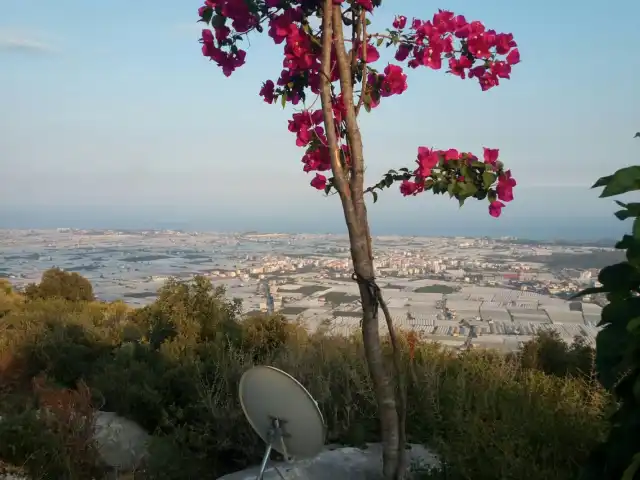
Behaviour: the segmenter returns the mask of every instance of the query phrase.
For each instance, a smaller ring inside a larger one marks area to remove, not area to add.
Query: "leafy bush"
[[[8,281],[4,279],[0,279],[0,319],[12,310],[16,308],[19,303],[25,298],[15,293],[11,285]]]
[[[621,220],[634,218],[632,234],[624,236],[616,245],[616,249],[625,250],[627,260],[604,268],[600,272],[598,278],[601,286],[587,289],[579,294],[605,294],[609,302],[603,309],[599,326],[603,327],[596,337],[596,365],[597,375],[603,387],[611,392],[616,402],[616,409],[610,418],[611,429],[606,440],[593,451],[583,475],[584,480],[619,480],[631,480],[640,476],[640,243],[640,203],[626,203],[615,201],[622,209],[614,214]],[[640,190],[640,166],[631,166],[619,170],[612,175],[600,178],[592,188],[604,187],[600,197],[606,198]],[[640,132],[635,136],[640,137]]]
[[[575,338],[573,343],[569,345],[562,340],[558,332],[554,331],[541,331],[530,341],[526,342],[521,350],[517,355],[519,361],[523,367],[538,370],[550,375],[559,376],[570,376],[591,379],[593,375],[595,351],[588,345],[583,337],[579,336]]]
[[[71,301],[90,301],[94,299],[92,284],[85,278],[75,272],[66,272],[57,268],[53,268],[43,272],[40,284],[30,284],[25,289],[25,294],[28,299],[39,299],[60,298]]]
[[[33,380],[33,390],[40,406],[39,410],[29,408],[15,415],[11,415],[0,422],[0,459],[15,465],[23,465],[30,478],[78,480],[85,480],[99,474],[99,464],[96,450],[92,440],[93,422],[89,388],[81,383],[76,390],[61,389],[49,386],[45,376],[41,375]]]
[[[0,361],[0,379],[13,378],[0,389],[0,414],[7,417],[0,425],[0,462],[29,465],[30,471],[57,479],[76,478],[94,462],[92,446],[81,429],[66,430],[64,441],[60,428],[33,415],[40,402],[32,378],[45,373],[48,387],[57,392],[84,391],[75,386],[85,384],[91,391],[87,403],[132,419],[153,434],[149,455],[140,478],[160,479],[213,478],[258,462],[263,446],[246,421],[237,400],[237,385],[242,374],[255,363],[277,365],[301,381],[317,399],[328,426],[328,441],[356,445],[380,439],[377,409],[360,339],[308,333],[280,316],[265,315],[241,320],[239,304],[226,298],[224,290],[212,287],[206,279],[197,278],[189,282],[169,281],[160,291],[158,300],[145,308],[131,309],[119,303],[78,302],[55,298],[13,303],[0,324],[0,352],[10,352],[5,362]],[[578,375],[566,375],[566,365],[577,364],[569,348],[556,339],[538,344],[538,358],[553,359],[526,363],[525,358],[473,351],[458,355],[433,344],[417,344],[412,361],[406,344],[401,352],[408,385],[408,440],[429,445],[440,453],[447,465],[447,479],[574,479],[587,454],[606,435],[605,413],[610,403],[602,389]]]

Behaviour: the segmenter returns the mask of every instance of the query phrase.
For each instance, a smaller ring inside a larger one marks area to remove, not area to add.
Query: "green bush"
[[[58,268],[53,268],[43,272],[40,284],[30,284],[25,289],[25,294],[28,299],[41,299],[60,298],[71,301],[90,301],[94,299],[92,284],[85,278],[75,272],[66,272]]]
[[[520,352],[516,354],[519,361],[523,367],[541,371],[547,374],[561,377],[568,376],[590,379],[594,376],[594,366],[595,350],[588,345],[583,337],[579,336],[575,338],[573,343],[569,345],[562,340],[558,332],[554,331],[541,331],[530,341],[526,342]]]
[[[241,320],[239,303],[228,300],[223,289],[215,288],[204,277],[188,282],[169,281],[160,291],[158,301],[142,309],[130,309],[119,303],[76,302],[57,298],[16,302],[4,316],[0,334],[0,352],[11,352],[4,371],[21,378],[7,391],[0,390],[0,412],[22,425],[29,417],[14,406],[30,396],[31,377],[44,372],[59,388],[70,387],[82,380],[91,388],[93,406],[131,418],[154,435],[141,478],[174,480],[192,478],[210,479],[260,461],[262,443],[247,424],[236,397],[240,375],[256,363],[273,365],[285,370],[304,384],[318,401],[328,427],[328,441],[356,445],[380,439],[376,403],[359,339],[307,334],[299,325],[287,323],[282,317],[267,315]],[[585,376],[566,374],[580,369],[568,346],[559,349],[552,341],[538,345],[536,362],[489,352],[469,352],[459,355],[433,344],[418,345],[412,362],[407,351],[402,351],[408,382],[408,440],[437,449],[447,465],[447,479],[574,479],[587,454],[606,434],[607,395]],[[55,464],[60,441],[43,434],[40,439],[45,445],[29,444],[14,427],[9,433],[0,429],[0,446],[10,441],[24,446],[14,453],[0,450],[0,461],[21,465],[38,450],[38,465],[49,463],[57,478],[69,478],[88,461],[74,458],[62,473]],[[46,429],[41,425],[31,426],[29,432]]]

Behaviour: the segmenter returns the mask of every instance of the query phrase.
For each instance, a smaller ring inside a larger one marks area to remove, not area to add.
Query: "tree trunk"
[[[400,456],[400,448],[399,421],[393,386],[385,367],[379,335],[378,300],[375,296],[377,292],[364,282],[358,282],[363,309],[362,332],[365,355],[369,371],[373,384],[377,402],[379,415],[383,448],[383,472],[384,478],[389,480],[399,478],[402,472],[399,472]],[[370,258],[362,258],[362,253],[353,246],[355,242],[350,234],[352,260],[357,277],[366,279],[374,277],[366,275],[370,272],[373,273],[373,263]],[[365,216],[364,223],[368,221]]]
[[[351,63],[345,48],[342,25],[341,8],[333,6],[333,0],[324,0],[322,43],[323,47],[321,86],[321,99],[335,188],[340,196],[349,236],[351,255],[355,271],[354,278],[358,283],[363,311],[362,330],[365,355],[377,402],[380,421],[383,450],[383,474],[385,479],[392,480],[402,477],[404,473],[403,457],[404,441],[400,425],[393,385],[385,367],[380,341],[378,308],[381,298],[375,280],[371,240],[364,197],[363,184],[364,165],[362,144],[355,111],[351,70]],[[346,111],[347,139],[350,151],[351,165],[348,171],[341,162],[338,140],[332,110],[331,79],[331,55],[332,45],[335,49],[340,76],[341,90]]]

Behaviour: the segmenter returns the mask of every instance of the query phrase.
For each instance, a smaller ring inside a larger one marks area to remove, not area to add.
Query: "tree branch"
[[[358,116],[361,108],[363,104],[366,93],[367,87],[367,47],[368,43],[366,25],[366,15],[364,9],[361,14],[360,21],[360,25],[361,25],[359,29],[361,32],[362,64],[362,73],[361,90],[358,103],[355,109],[355,115]]]
[[[347,134],[347,140],[350,148],[351,162],[351,177],[350,181],[352,193],[352,197],[356,199],[362,196],[363,188],[364,160],[362,154],[362,142],[355,114],[353,87],[350,64],[347,52],[346,52],[341,13],[338,8],[333,13],[333,32],[335,39],[335,47],[337,64],[340,77],[340,84],[343,101],[345,109],[345,118]]]
[[[364,199],[364,164],[362,140],[357,121],[354,104],[353,81],[348,54],[346,52],[341,13],[336,9],[333,14],[333,26],[337,64],[340,77],[341,92],[345,109],[345,118],[347,138],[351,160],[351,169],[350,188],[356,214],[359,218],[366,218],[367,214]],[[366,228],[366,237],[368,253],[371,261],[374,261],[368,222]]]
[[[333,38],[332,18],[333,8],[332,0],[325,0],[323,12],[322,33],[322,51],[320,85],[320,95],[328,146],[335,186],[342,199],[345,208],[345,200],[351,206],[351,191],[341,162],[332,105],[333,107],[330,77],[331,79],[331,57]],[[335,9],[340,14],[340,8]],[[354,220],[346,218],[347,222]],[[345,209],[345,217],[347,213]]]

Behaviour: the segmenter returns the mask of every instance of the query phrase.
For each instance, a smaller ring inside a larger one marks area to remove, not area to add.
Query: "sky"
[[[38,8],[23,0],[0,0],[0,227],[146,227],[161,224],[219,230],[344,231],[338,197],[325,198],[309,186],[311,175],[303,172],[294,136],[286,129],[292,110],[264,103],[257,94],[263,81],[280,75],[282,49],[265,36],[251,36],[246,65],[228,78],[199,52],[198,0],[111,0],[104,2],[57,0],[54,7]],[[488,215],[486,202],[469,202],[460,210],[455,200],[430,195],[404,199],[395,188],[386,192],[369,209],[374,232],[436,234],[452,233],[522,235],[543,231],[561,237],[581,234],[604,237],[629,227],[611,217],[615,205],[588,188],[597,178],[637,162],[640,142],[631,137],[640,129],[638,77],[640,73],[640,2],[629,0],[602,2],[579,0],[523,2],[504,0],[443,0],[440,4],[418,0],[386,0],[375,13],[370,31],[387,28],[396,14],[427,19],[439,8],[448,9],[500,31],[514,33],[523,62],[513,68],[512,79],[485,93],[476,83],[424,68],[409,72],[407,93],[388,100],[361,120],[369,184],[375,183],[386,170],[414,164],[418,145],[481,152],[483,146],[497,148],[518,182],[514,200],[497,220]],[[388,53],[379,61],[382,66],[391,58]]]

